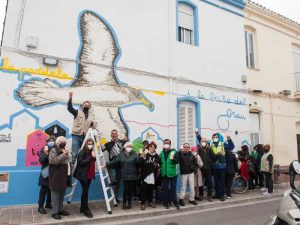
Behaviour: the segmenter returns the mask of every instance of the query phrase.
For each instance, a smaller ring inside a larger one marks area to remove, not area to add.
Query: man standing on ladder
[[[96,123],[93,122],[95,117],[93,112],[91,109],[91,103],[88,101],[86,101],[81,104],[79,109],[75,109],[72,104],[72,100],[73,94],[72,92],[69,92],[68,110],[74,117],[74,119],[72,131],[72,163],[75,163],[78,152],[82,145],[84,140],[84,138],[89,128],[91,127],[96,130]]]
[[[111,136],[112,140],[104,145],[105,147],[105,149],[103,151],[107,150],[109,155],[109,161],[111,161],[118,157],[121,151],[123,151],[123,147],[126,142],[126,140],[120,140],[119,137],[118,131],[114,129],[114,130],[111,131]],[[111,180],[111,184],[114,188],[114,192],[117,203],[120,203],[118,196],[120,187],[121,173],[121,168],[119,167],[115,167],[117,168],[108,168],[108,172]]]

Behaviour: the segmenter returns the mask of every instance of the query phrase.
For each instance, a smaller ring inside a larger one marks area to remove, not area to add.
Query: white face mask
[[[90,151],[93,147],[93,145],[88,145],[89,146],[87,146],[89,150],[90,148]]]
[[[207,145],[206,142],[201,142],[201,146],[205,147]]]
[[[220,140],[218,138],[214,138],[213,140],[214,142],[218,142]]]
[[[164,144],[164,146],[163,146],[165,149],[169,149],[170,147],[170,145],[168,144]]]
[[[132,150],[132,148],[128,147],[124,150],[126,150],[126,152],[130,153]]]

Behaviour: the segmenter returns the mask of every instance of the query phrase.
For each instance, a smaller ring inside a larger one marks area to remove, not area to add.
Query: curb
[[[196,211],[204,209],[208,209],[215,208],[228,205],[229,206],[244,203],[252,202],[269,199],[275,199],[283,197],[283,193],[275,193],[270,197],[260,196],[234,200],[235,199],[226,200],[228,201],[222,202],[216,200],[211,203],[207,202],[203,203],[196,206],[192,205],[187,205],[179,210],[173,207],[168,210],[160,207],[150,211],[144,210],[146,211],[131,211],[127,210],[125,214],[115,214],[117,215],[111,214],[103,215],[99,216],[95,215],[93,219],[80,218],[76,218],[68,220],[66,218],[62,221],[49,221],[37,224],[48,225],[58,225],[56,224],[65,225],[76,225],[95,224],[107,222],[124,221],[132,219],[139,219],[145,217],[149,217],[160,216],[170,214],[175,214],[179,212]]]

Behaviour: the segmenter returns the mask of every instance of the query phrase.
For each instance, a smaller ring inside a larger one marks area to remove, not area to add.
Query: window
[[[197,6],[185,0],[178,0],[177,16],[178,21],[177,28],[177,38],[180,42],[191,45],[198,45],[198,29],[197,31],[198,23],[198,19]]]
[[[182,101],[179,105],[179,132],[179,146],[185,143],[189,143],[192,147],[196,142],[195,137],[196,117],[196,113],[195,104],[191,102],[186,101]]]
[[[247,67],[250,68],[255,68],[255,62],[254,45],[254,33],[250,31],[245,31],[245,41],[246,47],[245,45],[246,51],[246,59]]]
[[[300,90],[300,48],[296,46],[293,46],[293,61],[294,69],[293,69],[296,81],[296,91],[299,92]]]
[[[251,144],[253,147],[258,144],[259,144],[260,140],[260,117],[259,113],[251,113],[250,111],[250,138]]]

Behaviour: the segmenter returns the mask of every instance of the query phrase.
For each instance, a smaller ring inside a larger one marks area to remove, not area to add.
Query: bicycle
[[[248,181],[243,177],[239,175],[236,175],[233,180],[232,188],[235,193],[241,194],[245,193],[248,189]]]

